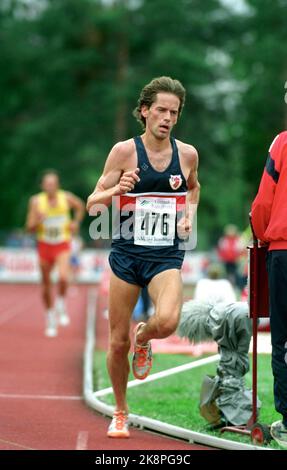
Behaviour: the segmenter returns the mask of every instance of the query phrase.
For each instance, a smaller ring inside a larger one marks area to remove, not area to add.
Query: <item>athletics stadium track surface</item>
[[[40,296],[40,287],[33,285],[9,285],[1,284],[0,289],[0,389],[0,450],[113,450],[208,450],[206,446],[194,445],[131,428],[131,439],[110,439],[105,436],[109,421],[86,406],[82,398],[83,354],[85,339],[86,309],[88,286],[78,286],[75,293],[73,289],[68,297],[68,309],[71,314],[72,323],[69,327],[60,329],[58,338],[45,338],[43,333],[44,325],[43,309]]]

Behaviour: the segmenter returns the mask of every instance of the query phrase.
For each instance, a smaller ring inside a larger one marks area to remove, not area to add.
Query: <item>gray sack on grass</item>
[[[248,306],[247,302],[220,303],[213,305],[200,301],[192,300],[184,304],[178,330],[179,336],[188,338],[192,343],[215,340],[218,345],[220,358],[215,379],[217,391],[215,402],[226,421],[235,425],[246,424],[252,414],[252,396],[251,391],[245,388],[243,377],[249,370],[249,358],[248,354],[252,331],[251,322],[248,316]],[[211,380],[210,403],[214,403],[214,385]],[[208,388],[205,395],[205,403],[208,403]],[[257,399],[259,409],[261,404]]]

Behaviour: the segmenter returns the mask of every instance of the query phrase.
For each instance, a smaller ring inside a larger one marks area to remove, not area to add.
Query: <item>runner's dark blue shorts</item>
[[[120,252],[112,251],[109,256],[109,263],[114,274],[121,279],[129,283],[137,285],[141,287],[148,285],[152,278],[161,272],[171,269],[176,269],[181,270],[183,259],[173,258],[171,258],[162,262],[158,261],[149,261],[140,259],[134,256],[129,255],[125,252]]]

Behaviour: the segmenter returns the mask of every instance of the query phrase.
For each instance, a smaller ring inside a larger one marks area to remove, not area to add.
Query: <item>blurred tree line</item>
[[[23,226],[29,196],[38,191],[39,173],[46,168],[56,168],[60,172],[63,186],[85,199],[94,188],[109,150],[114,143],[140,133],[141,129],[132,115],[141,87],[157,75],[168,75],[181,80],[187,91],[186,107],[174,133],[177,138],[192,144],[198,149],[200,157],[201,200],[198,215],[198,248],[207,248],[216,241],[226,223],[235,223],[243,230],[248,223],[249,205],[255,194],[272,138],[286,127],[285,83],[287,79],[286,45],[287,35],[287,0],[241,0],[233,3],[228,0],[63,0],[0,0],[0,78],[1,104],[0,108],[1,202],[2,215],[0,225],[1,230]],[[87,237],[89,220],[87,216],[83,235]]]

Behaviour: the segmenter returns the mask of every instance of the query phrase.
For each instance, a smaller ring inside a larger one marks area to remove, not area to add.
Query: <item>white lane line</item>
[[[76,450],[87,450],[88,444],[88,432],[86,431],[81,431],[78,433],[76,445]]]
[[[168,376],[202,366],[219,360],[220,356],[218,354],[212,356],[195,361],[175,367],[156,373],[150,375],[144,380],[135,380],[128,382],[127,388],[130,388],[148,383]],[[113,392],[112,386],[95,392],[94,395],[96,397],[104,396]]]
[[[16,447],[27,450],[35,450],[35,449],[19,444],[16,443],[11,441],[5,440],[0,438],[0,443],[2,443],[10,445],[14,447]]]
[[[52,395],[48,395],[18,394],[14,394],[0,393],[0,399],[31,399],[56,400],[83,400],[82,396],[70,396]]]

